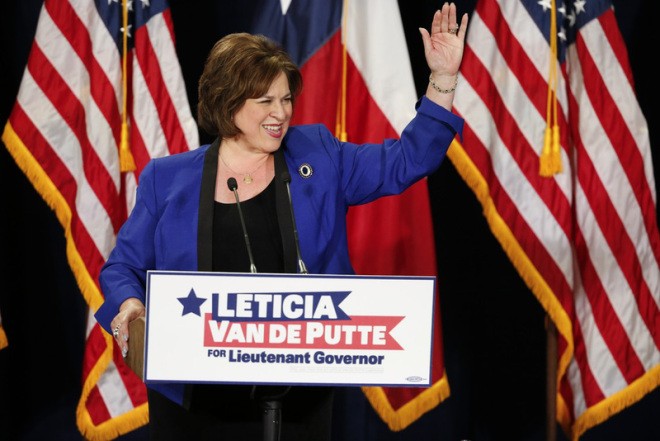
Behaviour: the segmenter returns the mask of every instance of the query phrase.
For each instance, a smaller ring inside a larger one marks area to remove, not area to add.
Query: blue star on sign
[[[191,289],[187,297],[183,297],[177,298],[183,306],[182,317],[189,313],[193,313],[201,317],[200,311],[200,307],[207,299],[197,297],[193,289]]]

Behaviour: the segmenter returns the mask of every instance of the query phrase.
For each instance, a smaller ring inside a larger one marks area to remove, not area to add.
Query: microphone
[[[308,271],[302,259],[299,244],[298,234],[293,207],[290,189],[291,176],[288,171],[285,170],[281,175],[281,179],[286,185],[287,192],[290,211],[293,224],[293,229],[296,252],[300,273],[304,274],[308,274]]]
[[[235,197],[240,220],[244,236],[247,251],[250,263],[250,273],[257,273],[256,267],[254,263],[252,252],[250,244],[249,239],[242,212],[239,198],[237,190],[238,185],[236,180],[233,176],[227,179],[227,185],[230,191],[234,193]]]

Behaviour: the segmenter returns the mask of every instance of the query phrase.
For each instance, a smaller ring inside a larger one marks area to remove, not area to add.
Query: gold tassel
[[[134,159],[129,147],[128,134],[128,125],[126,121],[123,121],[121,128],[121,136],[119,153],[120,169],[121,172],[127,172],[136,170],[136,167]]]
[[[127,96],[128,92],[127,75],[128,51],[128,15],[127,0],[122,0],[123,43],[122,66],[122,121],[119,154],[120,172],[131,172],[137,169],[130,148],[127,115]]]
[[[347,57],[346,38],[345,33],[347,29],[346,20],[347,22],[347,0],[344,0],[343,11],[342,40],[342,82],[340,94],[338,101],[338,110],[337,112],[338,116],[336,126],[336,132],[335,134],[338,139],[343,142],[347,141],[346,122],[346,106],[347,84]]]
[[[541,155],[539,159],[540,165],[539,163],[540,168],[539,172],[540,176],[549,177],[553,175],[552,154],[552,132],[550,127],[546,126],[544,137],[544,142],[542,151]]]
[[[342,131],[341,120],[341,96],[338,96],[336,108],[336,116],[335,133],[335,137],[339,138]]]
[[[554,174],[562,173],[561,149],[559,131],[559,125],[555,123],[552,129],[552,170]]]
[[[551,0],[551,6],[550,47],[550,70],[548,78],[548,87],[546,117],[546,128],[545,128],[543,149],[539,158],[539,174],[543,177],[550,177],[562,171],[560,138],[557,111],[557,98],[556,94],[557,82],[557,49],[556,0]]]

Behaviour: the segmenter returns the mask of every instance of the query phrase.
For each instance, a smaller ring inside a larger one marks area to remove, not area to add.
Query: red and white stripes
[[[149,159],[195,148],[199,145],[197,127],[190,111],[183,80],[175,49],[173,28],[169,8],[161,1],[143,2],[133,8],[157,8],[152,16],[148,9],[140,10],[145,26],[135,20],[130,28],[129,67],[126,81],[129,143],[137,168],[135,172],[121,173],[119,166],[119,151],[123,106],[122,53],[114,38],[118,31],[106,25],[121,14],[121,2],[110,2],[107,6],[83,0],[56,1],[46,0],[41,11],[34,41],[16,101],[2,137],[13,157],[45,200],[55,211],[64,229],[67,240],[67,257],[83,294],[90,307],[83,371],[83,392],[78,409],[78,426],[87,439],[111,439],[147,423],[146,394],[143,384],[126,366],[112,339],[94,322],[93,313],[103,301],[97,280],[100,269],[114,246],[116,234],[133,206],[137,177]]]
[[[550,47],[541,25],[549,17],[540,5],[514,1],[480,0],[472,17],[454,108],[467,120],[462,144],[449,154],[480,200],[492,230],[522,276],[555,323],[560,334],[559,361],[558,419],[573,438],[635,401],[660,384],[660,271],[655,187],[646,122],[637,103],[626,51],[611,7],[573,27],[569,19],[559,30],[560,66],[557,93],[563,171],[550,178],[539,176],[539,161],[545,129]],[[579,18],[582,11],[563,11],[557,17]]]

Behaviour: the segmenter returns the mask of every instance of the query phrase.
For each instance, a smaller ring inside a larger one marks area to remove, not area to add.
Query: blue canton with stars
[[[151,17],[160,14],[169,7],[166,0],[127,0],[128,18],[128,39],[129,51],[133,46],[133,41],[132,37],[136,30],[148,22]],[[121,0],[95,0],[96,7],[100,16],[104,22],[118,49],[121,54],[122,42],[122,4]]]
[[[610,0],[576,0],[567,2],[563,0],[556,0],[557,16],[558,58],[560,62],[564,62],[565,56],[566,48],[575,42],[576,36],[580,28],[599,16],[612,6]],[[522,3],[539,28],[546,39],[548,39],[551,25],[550,20],[551,0],[522,0]]]

